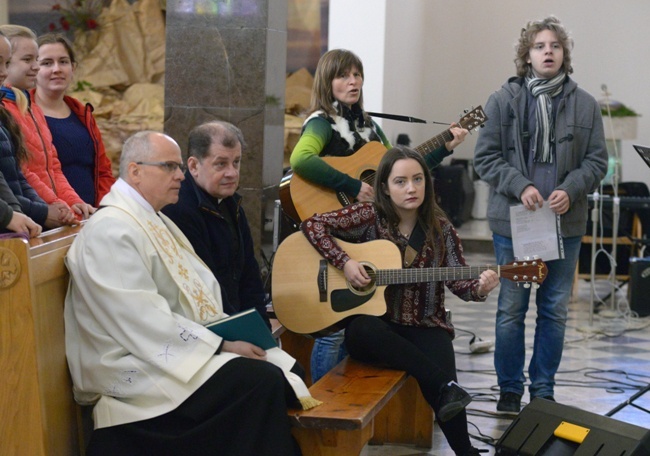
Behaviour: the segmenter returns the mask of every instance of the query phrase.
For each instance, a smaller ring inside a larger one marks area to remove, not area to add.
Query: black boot
[[[448,421],[465,408],[472,400],[468,393],[463,390],[456,382],[452,381],[440,388],[440,390],[438,398],[437,419],[442,422]]]

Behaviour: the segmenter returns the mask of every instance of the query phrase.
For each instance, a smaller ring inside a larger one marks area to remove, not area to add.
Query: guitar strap
[[[426,239],[426,235],[418,220],[409,238],[409,242],[406,249],[404,257],[404,263],[405,267],[409,267],[411,265],[418,253],[422,248]]]

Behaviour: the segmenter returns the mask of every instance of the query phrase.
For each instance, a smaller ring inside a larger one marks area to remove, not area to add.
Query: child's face
[[[20,89],[30,89],[34,87],[36,82],[36,78],[39,68],[37,63],[38,49],[36,41],[29,38],[20,37],[13,40],[13,52],[10,64],[8,70],[8,75],[6,81],[13,86]]]
[[[11,54],[11,49],[9,41],[4,37],[0,36],[0,85],[2,85],[7,77],[8,73],[8,65],[10,60]]]

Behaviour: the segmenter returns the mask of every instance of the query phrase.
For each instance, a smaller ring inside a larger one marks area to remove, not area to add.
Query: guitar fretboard
[[[432,138],[426,141],[415,148],[416,151],[423,155],[425,155],[440,147],[449,141],[453,140],[453,135],[449,129]]]
[[[378,286],[436,281],[449,281],[473,279],[478,278],[483,271],[490,270],[494,270],[500,276],[500,266],[489,266],[471,266],[449,267],[427,268],[389,269],[378,270],[375,272],[370,271],[369,274],[376,282]]]

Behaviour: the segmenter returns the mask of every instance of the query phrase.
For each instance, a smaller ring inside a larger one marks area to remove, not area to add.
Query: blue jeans
[[[310,362],[312,382],[314,383],[323,376],[347,356],[347,351],[344,344],[344,329],[329,335],[315,339]]]
[[[563,238],[565,258],[547,262],[548,276],[536,291],[537,314],[532,357],[530,361],[528,372],[530,380],[529,390],[531,397],[552,396],[555,382],[554,378],[561,361],[568,308],[581,242],[581,236]],[[525,318],[528,310],[531,288],[526,288],[506,279],[501,279],[496,320],[496,337],[494,361],[501,393],[510,392],[523,395],[525,378],[524,374],[525,360]],[[494,234],[493,238],[497,263],[503,265],[514,260],[512,239]]]

